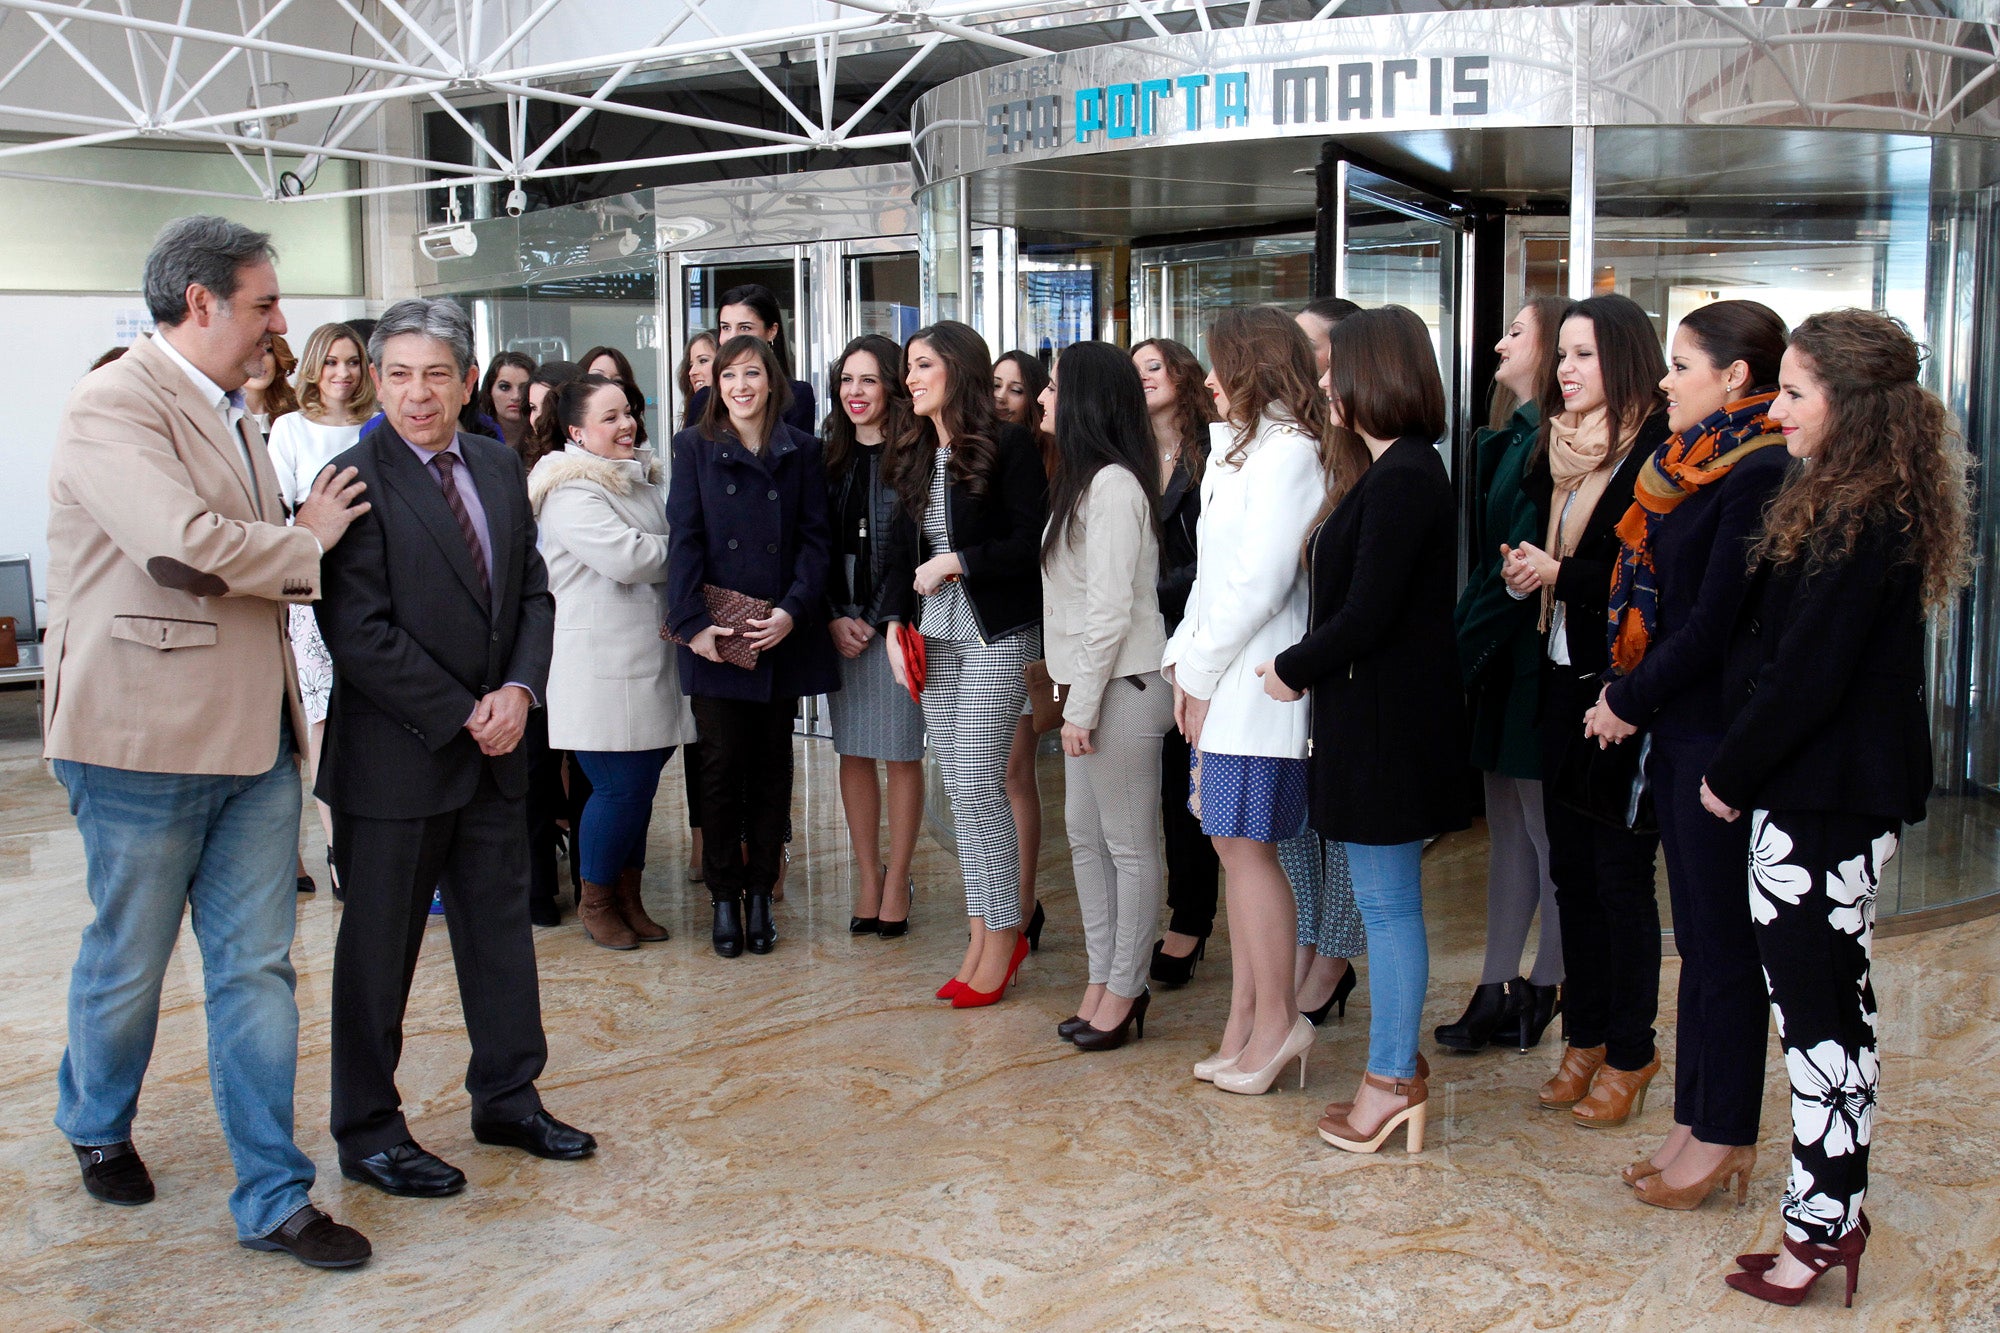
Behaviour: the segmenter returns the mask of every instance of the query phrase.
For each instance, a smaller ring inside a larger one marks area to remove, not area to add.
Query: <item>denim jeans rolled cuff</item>
[[[98,1147],[132,1138],[138,1098],[153,1049],[163,985],[184,912],[189,914],[202,965],[211,1090],[238,1181],[228,1200],[240,1238],[263,1237],[308,1202],[315,1167],[294,1141],[294,1095],[299,1025],[290,952],[296,917],[295,873],[302,794],[289,727],[281,727],[277,758],[265,773],[241,776],[145,773],[61,760],[54,763],[85,845],[87,891],[96,913],[82,936],[68,997],[68,1043],[58,1073],[57,1128],[74,1144]]]
[[[573,754],[591,783],[592,791],[584,807],[578,841],[582,879],[600,885],[614,884],[623,870],[643,868],[647,835],[661,774],[672,752],[672,747],[639,751],[578,751]]]
[[[1392,845],[1344,844],[1356,902],[1364,924],[1369,948],[1368,986],[1371,1009],[1367,1070],[1379,1078],[1404,1080],[1416,1076],[1423,1003],[1428,982],[1428,948],[1422,909],[1421,878],[1422,841]]]

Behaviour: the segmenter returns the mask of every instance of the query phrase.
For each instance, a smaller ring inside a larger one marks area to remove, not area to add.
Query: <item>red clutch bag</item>
[[[919,702],[926,676],[925,639],[915,630],[906,626],[900,632],[900,640],[903,650],[908,688],[913,700]]]
[[[735,632],[715,639],[717,651],[724,662],[748,670],[755,669],[761,652],[743,638],[751,619],[767,619],[774,608],[769,601],[715,585],[705,584],[702,589],[705,605],[711,619],[716,626]],[[672,642],[685,646],[687,641],[675,633],[668,636]]]

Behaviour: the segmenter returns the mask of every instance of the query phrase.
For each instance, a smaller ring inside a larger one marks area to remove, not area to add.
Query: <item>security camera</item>
[[[510,190],[505,199],[504,208],[509,216],[517,217],[523,214],[527,206],[527,197],[524,190],[517,186]]]
[[[472,257],[478,249],[477,237],[469,223],[450,223],[445,225],[431,228],[419,234],[419,244],[426,255],[434,261]]]

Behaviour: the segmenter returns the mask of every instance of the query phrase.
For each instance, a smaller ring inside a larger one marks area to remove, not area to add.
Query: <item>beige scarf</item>
[[[1602,405],[1578,417],[1572,425],[1561,415],[1550,419],[1548,459],[1554,489],[1548,522],[1546,552],[1558,562],[1572,556],[1593,512],[1630,447],[1630,440],[1614,451],[1608,405]],[[1543,588],[1539,628],[1548,630],[1555,599],[1552,586]]]

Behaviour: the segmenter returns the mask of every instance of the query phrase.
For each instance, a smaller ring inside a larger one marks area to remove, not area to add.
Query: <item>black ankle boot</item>
[[[1530,982],[1525,984],[1526,998],[1521,1010],[1517,1035],[1518,1049],[1525,1052],[1537,1046],[1550,1022],[1562,1011],[1560,983],[1540,987]]]
[[[777,942],[777,934],[771,913],[771,898],[769,894],[752,894],[747,896],[745,932],[750,953],[761,955],[770,953]]]
[[[740,900],[729,898],[715,900],[712,941],[715,952],[723,958],[735,958],[742,953],[745,942],[744,912]]]
[[[1434,1031],[1436,1042],[1445,1048],[1463,1053],[1475,1053],[1485,1048],[1503,1026],[1513,1035],[1526,1005],[1527,985],[1524,979],[1517,978],[1508,982],[1480,984],[1476,989],[1466,1011],[1456,1023],[1438,1026]]]

